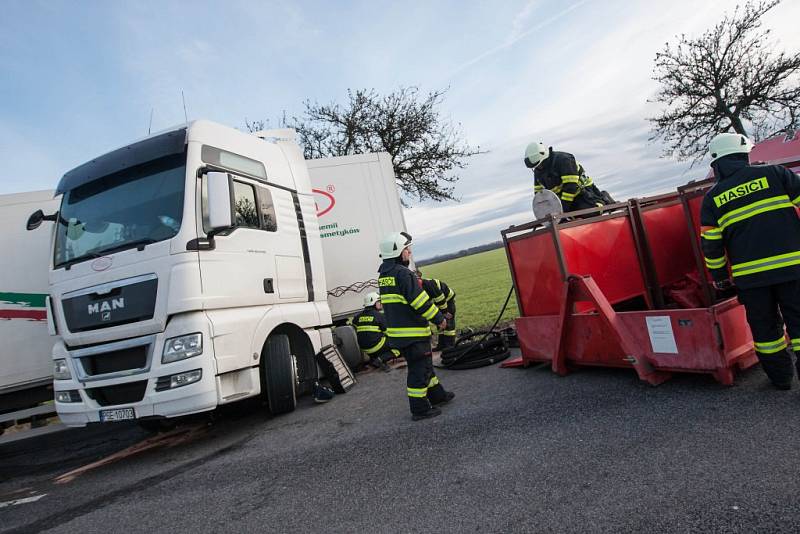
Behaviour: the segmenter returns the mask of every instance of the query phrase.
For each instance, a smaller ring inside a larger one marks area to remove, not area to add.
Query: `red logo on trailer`
[[[318,189],[312,189],[312,191],[315,196],[315,203],[318,217],[321,217],[331,211],[336,203],[335,198],[332,193],[336,189],[330,184],[325,191]]]

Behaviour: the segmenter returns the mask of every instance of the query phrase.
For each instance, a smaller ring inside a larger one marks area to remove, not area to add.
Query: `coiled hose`
[[[509,291],[504,304],[491,328],[485,331],[474,332],[460,338],[454,346],[443,350],[441,354],[441,367],[449,369],[461,370],[472,369],[494,364],[507,359],[510,353],[508,343],[505,336],[495,330],[507,307],[514,289],[512,285]],[[476,341],[478,336],[483,336]]]

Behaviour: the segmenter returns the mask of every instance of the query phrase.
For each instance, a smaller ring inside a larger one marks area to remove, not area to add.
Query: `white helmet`
[[[388,235],[382,239],[379,245],[380,254],[378,255],[383,259],[387,259],[399,257],[404,249],[412,244],[412,236],[405,232],[395,232]]]
[[[724,156],[737,153],[749,154],[753,147],[752,142],[744,135],[736,133],[720,133],[713,138],[709,145],[709,153],[712,162]]]
[[[546,159],[549,155],[548,151],[542,142],[530,143],[526,148],[524,162],[527,168],[535,168],[540,163]]]
[[[364,307],[374,306],[378,302],[380,302],[380,295],[376,292],[370,292],[364,296]]]

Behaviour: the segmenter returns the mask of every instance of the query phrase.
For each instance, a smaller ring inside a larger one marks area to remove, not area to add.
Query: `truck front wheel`
[[[291,352],[289,337],[285,335],[272,335],[268,339],[262,351],[261,360],[261,370],[262,390],[265,394],[269,411],[273,415],[278,415],[294,411],[296,403],[297,372],[295,358]]]

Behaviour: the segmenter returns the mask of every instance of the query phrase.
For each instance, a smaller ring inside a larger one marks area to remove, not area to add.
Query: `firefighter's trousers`
[[[407,393],[412,414],[424,413],[431,408],[431,403],[438,403],[444,400],[446,393],[434,371],[432,360],[430,340],[415,342],[415,343],[398,349],[407,362]]]
[[[752,332],[756,353],[769,379],[777,386],[784,386],[791,383],[794,375],[791,351],[800,352],[800,280],[793,280],[764,287],[739,290],[739,300],[745,307],[747,319]],[[784,322],[791,342],[787,344]]]

